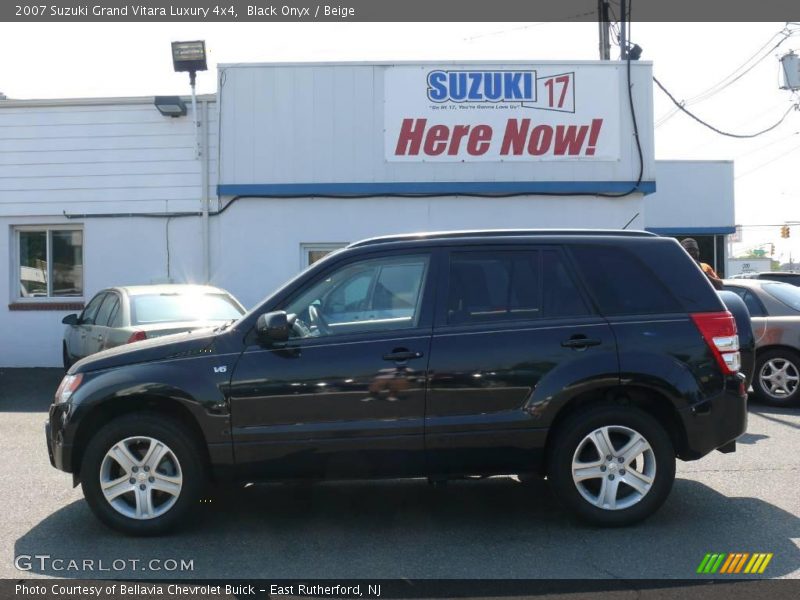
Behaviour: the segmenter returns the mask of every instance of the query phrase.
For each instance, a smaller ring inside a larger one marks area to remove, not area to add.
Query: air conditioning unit
[[[800,56],[791,51],[780,59],[782,68],[783,78],[783,84],[780,89],[785,89],[795,91],[800,90]]]

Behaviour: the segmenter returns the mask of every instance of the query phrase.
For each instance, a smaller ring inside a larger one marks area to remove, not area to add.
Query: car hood
[[[94,371],[132,364],[162,360],[171,358],[184,357],[208,352],[217,337],[218,333],[214,328],[204,328],[191,331],[162,336],[105,350],[89,356],[77,362],[70,368],[69,373],[76,373]]]

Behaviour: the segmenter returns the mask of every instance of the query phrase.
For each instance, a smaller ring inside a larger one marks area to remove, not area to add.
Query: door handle
[[[561,347],[570,348],[577,350],[583,350],[591,346],[596,346],[602,344],[601,340],[594,339],[590,339],[583,335],[575,335],[561,342]]]
[[[424,354],[421,352],[410,351],[406,349],[399,348],[394,350],[390,353],[383,355],[383,360],[400,362],[405,361],[412,359],[421,358]]]

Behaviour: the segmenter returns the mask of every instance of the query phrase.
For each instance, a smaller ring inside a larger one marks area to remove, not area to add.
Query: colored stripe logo
[[[696,570],[697,574],[762,574],[772,559],[774,553],[748,553],[707,553]]]

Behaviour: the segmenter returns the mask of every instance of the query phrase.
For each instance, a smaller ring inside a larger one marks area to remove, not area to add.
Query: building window
[[[15,229],[16,249],[15,257],[18,287],[16,293],[17,299],[25,301],[46,298],[83,297],[83,230],[75,227],[19,227]]]
[[[301,246],[301,269],[304,269],[321,259],[335,250],[345,247],[347,243],[303,243]]]

